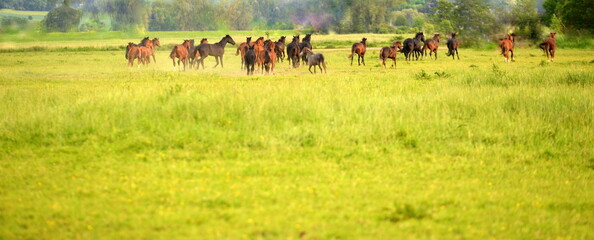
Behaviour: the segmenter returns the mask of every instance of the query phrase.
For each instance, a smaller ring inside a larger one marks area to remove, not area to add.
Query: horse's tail
[[[175,53],[177,49],[177,46],[174,46],[172,49],[171,53],[170,54],[170,58],[174,59],[175,57]]]
[[[127,60],[128,58],[130,46],[126,46],[126,49],[125,56]]]
[[[238,45],[235,56],[238,56],[240,52],[241,47],[241,43],[239,47]]]
[[[351,59],[352,59],[354,55],[356,47],[356,45],[355,43],[352,47],[351,54],[347,57]]]
[[[539,44],[539,48],[540,48],[544,51],[546,51],[546,43],[544,42]]]

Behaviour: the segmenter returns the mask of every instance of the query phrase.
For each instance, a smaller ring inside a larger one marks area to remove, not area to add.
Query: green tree
[[[49,11],[42,23],[46,32],[61,32],[76,31],[80,22],[82,12],[78,10],[74,9],[69,6],[71,0],[65,0],[61,6]]]
[[[518,28],[518,34],[533,40],[539,40],[542,32],[540,22],[540,18],[537,12],[536,0],[518,0],[512,9],[512,16],[514,16],[513,24]]]

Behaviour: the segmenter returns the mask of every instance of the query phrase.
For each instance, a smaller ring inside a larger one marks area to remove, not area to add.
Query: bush
[[[47,32],[61,32],[76,31],[80,22],[82,15],[81,11],[74,9],[67,5],[67,1],[63,5],[50,11],[42,22],[42,24]]]

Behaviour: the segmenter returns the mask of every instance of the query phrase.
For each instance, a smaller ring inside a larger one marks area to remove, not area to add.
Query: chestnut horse
[[[539,46],[545,53],[549,62],[553,62],[554,61],[555,53],[557,47],[556,42],[556,34],[555,32],[551,32],[547,38],[545,38],[544,42],[539,44]]]
[[[141,46],[145,46],[146,41],[150,40],[149,39],[149,37],[144,37],[146,38],[143,38],[139,44],[132,44],[134,43],[130,44],[130,42],[126,47],[125,58],[128,59],[129,59],[129,58],[128,54],[129,56],[130,49],[132,46],[136,47]]]
[[[454,59],[454,55],[455,55],[459,58],[457,59],[460,60],[458,52],[459,43],[456,38],[456,33],[453,33],[452,32],[450,40],[449,38],[447,42],[448,52],[445,54],[448,56],[452,55],[452,59]]]
[[[276,49],[276,43],[272,41],[269,41],[265,46],[265,52],[263,64],[265,68],[267,74],[271,72],[273,75],[276,61],[277,60]]]
[[[357,54],[358,56],[358,65],[360,66],[362,62],[365,67],[365,65],[364,56],[366,52],[366,44],[367,38],[362,38],[362,41],[358,43],[354,43],[352,46],[352,50],[350,55],[347,57],[351,59],[351,67],[353,63],[354,54]]]
[[[298,34],[297,36],[293,36],[292,42],[287,45],[287,58],[290,65],[291,65],[291,60],[293,63],[292,65],[294,69],[299,67],[299,63],[300,43],[300,37]]]
[[[184,40],[184,42],[180,45],[175,45],[172,49],[170,56],[173,62],[174,69],[175,71],[176,66],[175,62],[175,58],[178,58],[178,64],[176,65],[181,66],[180,62],[182,62],[184,66],[183,72],[184,71],[186,70],[186,66],[188,62],[189,56],[189,50],[191,46],[190,44],[190,40]],[[181,71],[181,67],[180,66],[180,71]]]
[[[440,40],[440,34],[435,34],[433,38],[434,39],[427,39],[424,43],[423,48],[422,50],[424,55],[427,56],[427,50],[429,50],[429,57],[431,58],[432,53],[436,54],[435,55],[435,60],[437,60],[437,56],[438,44]]]
[[[504,61],[509,63],[510,57],[510,52],[511,54],[511,61],[515,63],[514,52],[515,34],[513,33],[511,34],[507,34],[505,38],[504,39],[500,39],[499,44],[499,45],[501,49],[501,55],[505,56],[504,57]]]
[[[139,46],[131,42],[129,42],[127,46],[127,51],[126,56],[128,60],[128,64],[131,68],[133,66],[135,58],[136,59],[138,59],[138,66],[139,68],[142,61],[143,61],[142,58],[143,57],[139,48]]]
[[[240,69],[243,70],[244,66],[244,64],[245,54],[248,48],[245,47],[248,46],[252,46],[255,44],[251,42],[251,38],[253,37],[247,37],[246,40],[246,42],[241,43],[237,48],[236,52],[236,56],[240,55],[241,53],[241,64]]]
[[[402,46],[400,41],[396,41],[389,47],[384,47],[380,50],[379,59],[382,60],[382,64],[386,69],[386,65],[385,63],[386,59],[393,59],[394,64],[390,67],[396,67],[396,60],[397,54],[399,50],[402,50]]]
[[[259,72],[261,68],[263,68],[265,54],[264,37],[260,37],[253,43],[254,45],[254,52],[256,55],[256,63],[258,66],[258,70]]]

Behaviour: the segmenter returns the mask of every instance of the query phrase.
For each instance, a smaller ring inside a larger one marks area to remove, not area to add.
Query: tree
[[[49,11],[42,23],[42,24],[47,32],[62,32],[75,31],[80,23],[80,20],[82,16],[82,12],[78,10],[74,9],[70,7],[70,0],[65,0],[62,6]]]
[[[454,10],[455,20],[453,23],[455,24],[454,28],[459,29],[461,38],[464,39],[466,44],[479,44],[484,39],[488,39],[489,36],[499,31],[500,27],[495,23],[495,19],[492,14],[488,11],[489,7],[486,3],[480,0],[456,0],[454,3]]]
[[[542,32],[540,22],[540,18],[537,12],[536,0],[518,0],[512,9],[512,15],[514,18],[513,23],[518,29],[517,33],[530,39],[535,40],[539,40]]]

